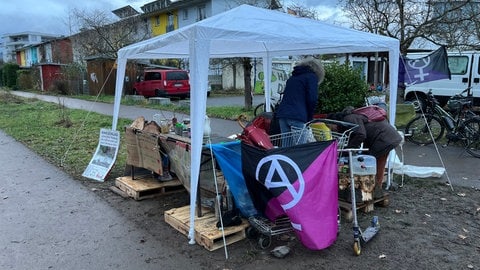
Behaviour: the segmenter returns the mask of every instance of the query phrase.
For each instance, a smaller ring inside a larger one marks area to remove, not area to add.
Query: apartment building
[[[18,50],[24,47],[42,43],[52,40],[58,39],[61,36],[57,35],[34,32],[19,32],[21,33],[7,34],[2,36],[2,46],[3,62],[6,63],[12,62],[17,63],[17,50]]]
[[[156,0],[148,3],[142,6],[143,15],[149,22],[152,37],[167,33],[176,29],[187,26],[212,16],[226,11],[245,3],[252,2],[245,0],[246,1],[216,0],[182,0],[178,1],[162,0]],[[265,0],[261,1],[257,1],[256,5],[263,7],[273,7],[278,8],[280,6],[277,0]]]

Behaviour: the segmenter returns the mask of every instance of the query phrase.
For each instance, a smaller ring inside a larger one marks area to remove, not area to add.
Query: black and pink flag
[[[337,218],[338,210],[338,182],[337,141],[323,141],[303,144],[291,147],[278,148],[266,150],[242,143],[242,169],[246,184],[253,202],[258,211],[262,213],[272,221],[281,216],[287,215],[296,234],[303,245],[310,249],[315,250],[323,249],[333,244],[336,239],[338,228]]]

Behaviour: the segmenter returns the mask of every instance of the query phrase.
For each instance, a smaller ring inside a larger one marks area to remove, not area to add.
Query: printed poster
[[[118,152],[120,140],[120,134],[117,130],[101,129],[100,134],[99,143],[95,153],[89,164],[81,176],[95,180],[103,182],[113,166]]]

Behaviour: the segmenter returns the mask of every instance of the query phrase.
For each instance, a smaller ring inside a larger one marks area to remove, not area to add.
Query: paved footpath
[[[169,250],[167,245],[140,229],[110,206],[93,192],[32,152],[20,143],[8,136],[0,130],[0,169],[2,176],[0,183],[0,269],[24,270],[29,269],[57,269],[61,270],[92,269],[195,269],[195,263],[183,255],[180,261],[178,255]]]

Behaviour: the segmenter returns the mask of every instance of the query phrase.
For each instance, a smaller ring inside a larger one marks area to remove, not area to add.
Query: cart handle
[[[359,125],[348,122],[330,119],[320,118],[322,119],[314,119],[306,123],[305,124],[306,127],[312,125],[310,124],[321,122],[334,125],[341,126],[346,129],[345,130],[344,133],[353,131],[354,130],[359,127],[357,126]]]

